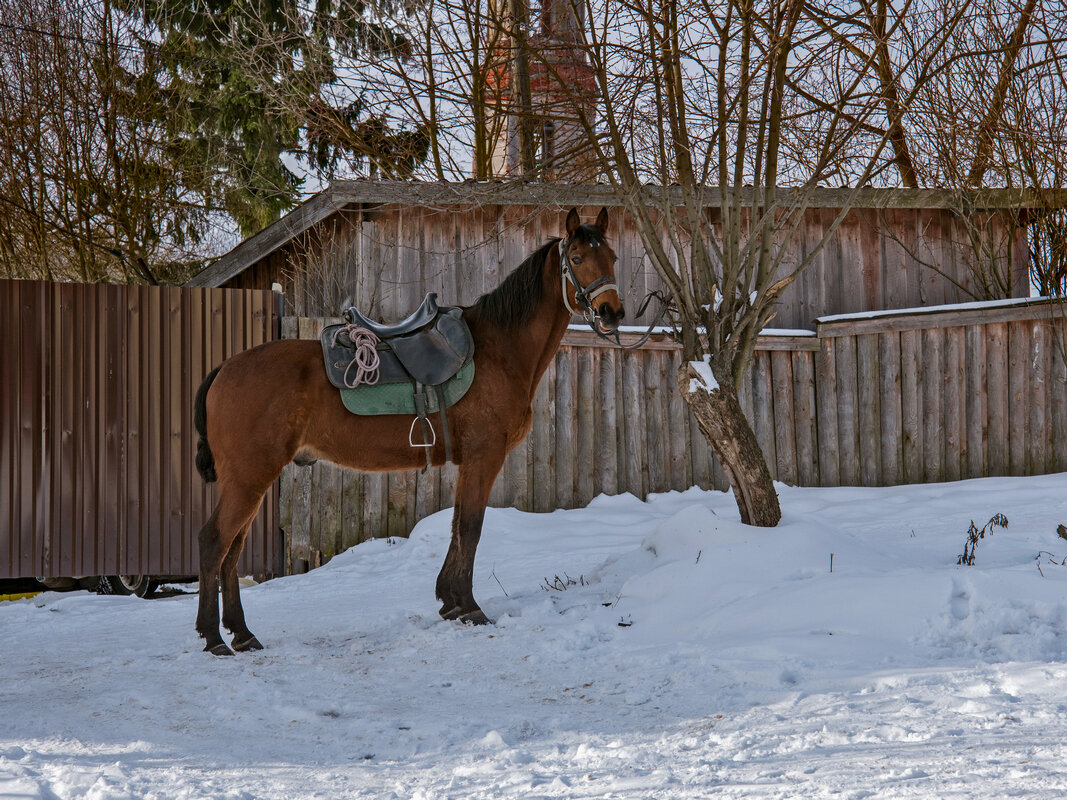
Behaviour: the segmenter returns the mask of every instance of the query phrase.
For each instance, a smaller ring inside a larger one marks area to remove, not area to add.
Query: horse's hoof
[[[249,638],[239,642],[236,637],[232,642],[233,649],[238,652],[244,652],[256,650],[264,650],[263,646],[254,635]]]
[[[461,606],[456,606],[446,611],[442,608],[440,614],[443,619],[451,621],[457,620],[467,624],[482,625],[494,623],[479,608],[469,612],[464,612]]]
[[[465,624],[482,625],[493,624],[493,621],[486,616],[479,608],[475,610],[464,614],[460,614],[457,619]]]
[[[226,644],[222,642],[216,643],[218,644],[205,646],[204,651],[218,657],[233,656],[234,654]]]

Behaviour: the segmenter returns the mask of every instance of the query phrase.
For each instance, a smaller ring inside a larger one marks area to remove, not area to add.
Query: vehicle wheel
[[[145,598],[152,594],[158,588],[159,584],[157,581],[151,579],[150,576],[127,576],[134,578],[141,577],[140,581],[133,590],[135,595],[141,598]]]
[[[78,579],[70,577],[38,577],[35,579],[47,589],[54,591],[70,591],[78,588]]]
[[[111,576],[101,576],[96,590],[98,594],[125,595],[135,594],[139,597],[144,598],[156,589],[157,583],[147,575],[113,575]]]

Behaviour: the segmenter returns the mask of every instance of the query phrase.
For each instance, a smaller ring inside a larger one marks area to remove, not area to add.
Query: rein
[[[618,286],[610,276],[601,276],[585,287],[581,286],[570,262],[566,255],[566,250],[569,240],[561,239],[559,243],[559,255],[561,266],[561,285],[564,305],[572,315],[581,315],[596,335],[602,339],[613,343],[621,349],[632,350],[638,349],[646,343],[655,328],[659,325],[670,306],[671,297],[656,291],[650,292],[644,299],[635,316],[641,317],[653,297],[659,299],[661,307],[655,318],[637,342],[623,346],[617,329],[610,334],[603,333],[598,322],[599,318],[592,301],[602,293],[611,290],[618,292]],[[574,309],[569,300],[567,289],[568,281],[574,287],[576,298],[582,310]]]
[[[662,321],[670,306],[671,296],[654,290],[645,297],[635,316],[639,317],[643,314],[653,297],[657,298],[661,304],[659,312],[639,339],[634,343],[627,345],[622,345],[618,329],[607,335],[599,330],[599,326],[594,327],[594,332],[601,338],[607,341],[612,341],[617,347],[627,350],[635,350],[643,346],[650,337],[654,330]]]

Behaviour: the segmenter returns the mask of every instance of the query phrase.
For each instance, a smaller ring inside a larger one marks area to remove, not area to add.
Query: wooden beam
[[[983,303],[972,303],[884,312],[874,312],[851,315],[835,315],[818,318],[815,322],[819,338],[949,327],[1044,319],[1061,319],[1067,317],[1067,303],[1051,298],[1031,298]]]
[[[756,350],[779,351],[818,351],[820,347],[816,335],[795,335],[765,334],[757,337]],[[614,341],[602,339],[592,331],[572,327],[567,330],[560,346],[616,348]],[[680,350],[682,345],[665,333],[653,333],[641,348],[643,350]],[[641,334],[627,332],[620,335],[621,343],[625,346],[637,341]]]
[[[578,206],[622,206],[622,201],[609,185],[552,184],[511,181],[467,181],[460,183],[341,180],[333,182],[327,190],[339,206],[349,203],[425,205],[442,207],[500,205],[516,205],[567,208]],[[803,199],[808,208],[927,209],[945,209],[968,213],[980,210],[1011,209],[1067,205],[1067,191],[1039,194],[1024,190],[992,189],[965,192],[934,189],[860,188],[816,188],[809,190],[780,187],[777,192],[778,201],[788,206],[792,198]],[[680,186],[663,187],[647,185],[641,190],[649,202],[679,206],[683,203]],[[708,186],[701,189],[707,208],[719,206],[722,194],[719,187]],[[754,205],[754,191],[751,186],[740,189],[742,206]],[[726,189],[726,201],[733,202],[735,189]]]
[[[283,246],[318,222],[330,216],[341,207],[335,204],[333,194],[328,191],[316,195],[296,208],[284,217],[245,240],[187,281],[186,286],[219,288],[226,282],[279,248]]]

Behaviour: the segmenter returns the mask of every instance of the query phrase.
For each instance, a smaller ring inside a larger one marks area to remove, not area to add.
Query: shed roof
[[[604,184],[590,185],[467,181],[456,183],[353,180],[339,180],[301,204],[288,214],[240,243],[187,281],[186,286],[217,288],[324,219],[345,208],[391,204],[425,207],[453,208],[459,206],[516,205],[568,208],[575,206],[620,206],[622,202],[612,186]],[[817,188],[807,197],[807,207],[814,208],[908,209],[959,209],[965,200],[972,210],[1019,209],[1047,207],[1047,197],[1043,203],[1035,192],[999,189],[979,190],[966,196],[957,191],[930,189],[893,189],[878,188],[846,189]],[[751,206],[753,190],[748,186],[742,190],[742,204]],[[648,186],[649,200],[663,199],[660,187]],[[718,203],[718,187],[706,187],[709,202]],[[1058,204],[1067,205],[1067,193],[1056,192]],[[779,188],[779,195],[790,190]]]

